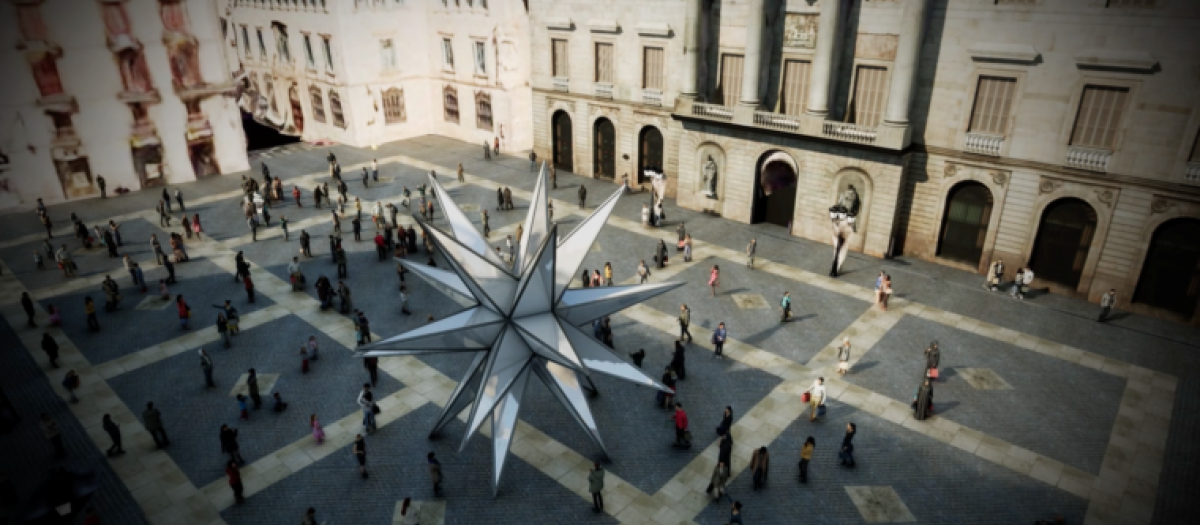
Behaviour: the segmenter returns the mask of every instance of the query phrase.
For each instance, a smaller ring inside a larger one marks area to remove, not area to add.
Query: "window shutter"
[[[612,71],[613,45],[605,43],[596,43],[596,55],[595,59],[596,63],[595,82],[612,83]]]
[[[744,59],[743,55],[723,55],[721,67],[721,92],[724,106],[731,107],[736,105],[740,99],[742,74]]]
[[[1016,80],[1011,78],[995,77],[984,76],[979,78],[971,122],[969,128],[971,132],[1005,135],[1008,131],[1013,100],[1015,94]]]
[[[787,60],[785,64],[785,71],[783,85],[783,113],[789,115],[799,115],[803,113],[805,106],[811,68],[811,63],[806,61]]]
[[[883,67],[867,66],[859,66],[857,74],[856,86],[853,105],[853,117],[854,123],[870,127],[877,127],[881,120],[886,101],[886,91],[887,69]]]
[[[1107,149],[1112,149],[1120,122],[1120,118],[1125,108],[1128,96],[1128,89],[1108,86],[1085,86],[1071,140],[1071,145]]]
[[[664,50],[661,48],[647,47],[644,51],[644,66],[643,78],[644,88],[662,90],[664,89]]]
[[[555,77],[568,77],[567,46],[567,41],[562,39],[556,39],[552,41],[552,75]]]

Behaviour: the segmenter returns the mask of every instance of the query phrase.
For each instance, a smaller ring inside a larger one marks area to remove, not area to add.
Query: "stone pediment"
[[[995,43],[979,42],[970,46],[968,53],[974,60],[983,61],[993,61],[1031,63],[1038,61],[1040,54],[1033,46],[1025,44]]]
[[[1149,72],[1156,68],[1158,61],[1147,51],[1136,50],[1090,49],[1077,52],[1074,57],[1077,67],[1087,69],[1123,70],[1128,71]]]

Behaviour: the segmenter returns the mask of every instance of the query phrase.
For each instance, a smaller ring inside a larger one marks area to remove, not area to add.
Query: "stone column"
[[[698,69],[702,54],[700,49],[701,41],[702,8],[700,0],[687,0],[685,17],[684,38],[682,85],[680,89],[680,97],[695,99],[698,95]]]
[[[749,0],[747,4],[744,61],[740,101],[740,105],[757,107],[759,103],[759,86],[763,31],[765,21],[764,8],[764,0]]]
[[[884,124],[894,126],[907,126],[912,95],[918,70],[918,63],[923,37],[928,0],[906,0],[905,11],[901,22],[900,35],[896,55],[891,74],[887,105],[884,116]]]
[[[834,67],[840,16],[840,11],[842,0],[822,0],[818,23],[817,33],[816,52],[811,66],[810,81],[806,113],[814,116],[823,117],[829,115],[829,95],[831,91],[831,80]]]

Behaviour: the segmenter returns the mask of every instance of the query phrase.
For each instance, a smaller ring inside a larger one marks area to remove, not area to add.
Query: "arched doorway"
[[[947,199],[938,241],[938,256],[968,263],[974,265],[978,263],[983,251],[993,204],[993,198],[990,190],[980,182],[968,181],[959,184],[952,188]]]
[[[757,181],[751,215],[751,223],[766,222],[787,227],[793,219],[797,192],[798,176],[795,165],[790,156],[780,151],[776,151],[764,155],[759,161]]]
[[[1037,277],[1052,282],[1067,286],[1073,289],[1077,288],[1090,250],[1097,223],[1096,211],[1087,203],[1078,199],[1069,198],[1057,201],[1049,205],[1043,213],[1029,264]]]
[[[639,143],[639,151],[638,170],[636,182],[640,184],[647,182],[644,172],[648,169],[661,173],[664,171],[663,164],[663,137],[660,131],[654,126],[645,126],[640,134]]]
[[[297,134],[303,134],[304,120],[303,112],[297,88],[294,83],[289,89],[289,97],[291,108],[293,124]]]
[[[608,118],[598,118],[594,125],[593,134],[594,164],[593,171],[593,178],[613,179],[615,175],[615,127]]]
[[[556,168],[561,169],[568,172],[573,171],[573,150],[572,146],[573,138],[571,117],[564,111],[559,110],[555,113],[552,120],[553,162]]]
[[[1195,313],[1200,293],[1200,219],[1174,219],[1159,226],[1152,237],[1134,296],[1133,301],[1179,313],[1190,319]]]

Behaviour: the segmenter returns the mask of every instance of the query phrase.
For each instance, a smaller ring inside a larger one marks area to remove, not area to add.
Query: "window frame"
[[[321,35],[322,39],[323,55],[324,53],[325,59],[326,73],[333,75],[335,72],[331,41],[332,37],[328,35]]]
[[[407,121],[406,107],[403,88],[392,87],[381,92],[381,99],[383,107],[384,119],[385,125],[399,124]],[[394,95],[396,96],[396,100],[394,104],[388,104],[389,98]]]
[[[1022,86],[1022,80],[1019,76],[1008,73],[980,72],[972,77],[974,82],[970,96],[971,105],[967,115],[966,123],[963,129],[968,133],[997,136],[1007,138],[1011,136],[1015,125],[1017,104],[1019,100]],[[1000,79],[1013,82],[1012,92],[1007,113],[1004,117],[1005,121],[1004,129],[1000,132],[990,131],[977,131],[975,126],[976,118],[976,109],[979,105],[980,87],[985,79]]]
[[[307,33],[302,33],[303,44],[305,53],[306,64],[306,68],[310,70],[315,70],[316,68],[315,56],[311,42],[311,34]]]
[[[847,101],[843,121],[850,124],[876,128],[884,122],[888,99],[893,63],[889,61],[873,60],[854,60],[849,94]],[[858,85],[861,68],[883,69],[886,73],[882,83],[884,97],[880,105],[879,116],[879,122],[872,126],[860,123],[858,117],[859,113],[857,103]]]
[[[475,66],[474,75],[480,77],[487,77],[488,73],[487,64],[487,48],[486,41],[482,39],[472,39],[472,49]],[[482,54],[480,51],[482,48]]]
[[[327,95],[330,111],[331,120],[333,125],[338,128],[347,129],[347,120],[345,116],[344,108],[341,101],[340,96],[336,90],[330,89]]]
[[[813,54],[807,54],[785,53],[781,61],[778,94],[777,113],[794,116],[804,115],[807,110],[808,99],[811,86],[811,79],[814,56]],[[786,95],[787,91],[787,81],[788,65],[792,62],[803,63],[807,64],[808,70],[800,96],[800,112],[793,115],[787,112],[787,107],[790,100]]]
[[[453,46],[453,36],[441,35],[442,65],[442,70],[445,72],[454,72],[455,68]]]
[[[641,58],[642,66],[640,88],[644,90],[650,89],[665,92],[667,85],[667,76],[666,72],[667,64],[667,47],[666,43],[643,43],[641,46]],[[649,50],[658,50],[663,54],[660,63],[660,68],[657,74],[660,85],[658,88],[648,86],[648,63],[647,59]]]
[[[398,65],[396,53],[395,42],[392,38],[379,39],[380,51],[381,65],[382,71],[394,71],[398,70]]]
[[[1124,132],[1130,120],[1131,113],[1136,107],[1137,83],[1123,82],[1119,80],[1095,77],[1089,77],[1081,79],[1069,106],[1073,109],[1069,123],[1066,127],[1065,147],[1070,148],[1085,148],[1106,150],[1113,154],[1117,152],[1124,139]],[[1075,135],[1082,109],[1085,95],[1089,87],[1117,89],[1125,91],[1126,99],[1114,126],[1109,146],[1098,146],[1087,144],[1075,144]]]
[[[556,38],[552,37],[550,46],[551,60],[551,69],[550,73],[552,78],[557,78],[570,79],[570,40],[566,38]],[[562,42],[563,51],[562,58],[562,69],[565,71],[559,71],[558,66],[558,60],[559,56],[556,47],[558,42]]]
[[[617,58],[617,50],[615,41],[605,39],[593,40],[592,51],[593,69],[592,82],[597,83],[605,83],[616,86],[616,71],[615,62]],[[609,61],[607,69],[602,72],[607,74],[608,80],[602,80],[601,61],[601,52],[602,46],[606,46],[609,50]]]
[[[317,85],[310,85],[308,90],[309,92],[309,98],[310,108],[313,114],[313,120],[322,123],[327,123],[325,105],[325,95],[323,90]]]
[[[256,33],[259,49],[260,54],[264,60],[266,60],[270,57],[266,47],[262,32],[262,27],[256,25]]]
[[[253,59],[252,50],[252,44],[249,38],[248,25],[244,24],[240,24],[244,51],[244,57],[247,59]]]
[[[715,91],[720,94],[721,105],[728,107],[736,106],[740,101],[740,95],[742,87],[741,80],[745,66],[745,54],[743,49],[721,49],[718,54],[718,60],[716,76],[716,87]],[[734,99],[732,105],[725,105],[726,98],[726,87],[724,82],[726,63],[726,57],[731,57],[734,56],[742,58],[742,68],[737,77],[738,94]]]

